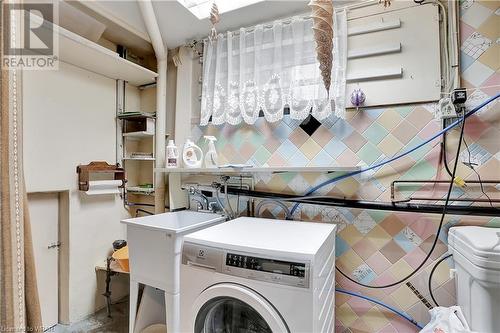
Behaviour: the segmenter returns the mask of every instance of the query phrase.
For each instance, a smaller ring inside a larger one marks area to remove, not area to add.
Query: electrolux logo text
[[[2,9],[3,53],[1,61],[3,69],[44,70],[51,70],[58,69],[58,53],[59,47],[57,29],[58,29],[57,10],[57,1],[46,3],[38,1],[34,3],[27,1],[20,2],[10,1],[3,1],[1,5]]]

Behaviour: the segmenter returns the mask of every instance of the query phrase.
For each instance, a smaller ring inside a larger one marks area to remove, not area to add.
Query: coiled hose
[[[459,125],[463,121],[467,118],[474,114],[482,108],[490,103],[500,97],[500,94],[497,94],[479,105],[472,110],[467,113],[461,118],[452,123],[440,131],[430,138],[418,145],[406,151],[374,165],[355,171],[330,179],[326,181],[315,186],[304,195],[309,196],[319,189],[323,187],[336,182],[380,167],[392,162],[413,152],[427,144],[438,138],[445,133]],[[292,216],[300,204],[301,203],[296,203],[293,207],[291,211]]]
[[[405,319],[420,329],[423,329],[423,326],[406,314],[382,302],[370,297],[350,291],[339,288],[336,288],[335,291],[337,292],[364,299],[370,302],[374,303],[383,307],[387,309]]]

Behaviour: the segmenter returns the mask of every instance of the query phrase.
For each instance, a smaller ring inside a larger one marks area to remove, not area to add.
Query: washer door
[[[266,299],[256,292],[244,286],[230,283],[224,283],[211,286],[202,292],[193,305],[194,333],[273,333],[290,332],[287,326],[284,322],[281,316],[276,310]]]

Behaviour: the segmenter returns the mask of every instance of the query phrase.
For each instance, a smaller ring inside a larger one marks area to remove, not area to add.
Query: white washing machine
[[[182,254],[181,277],[181,332],[192,333],[238,332],[255,333],[279,332],[308,333],[325,333],[334,332],[335,242],[335,225],[323,223],[299,222],[252,218],[239,218],[232,221],[189,234],[185,236]]]

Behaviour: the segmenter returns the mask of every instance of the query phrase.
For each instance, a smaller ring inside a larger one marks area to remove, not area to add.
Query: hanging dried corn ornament
[[[218,8],[215,2],[212,5],[210,12],[210,20],[212,24],[212,28],[209,35],[209,40],[212,42],[216,40],[217,38],[216,24],[220,22],[220,16]]]
[[[333,52],[333,6],[331,0],[311,0],[308,5],[312,11],[311,15],[313,22],[313,30],[316,46],[317,58],[319,62],[319,66],[325,88],[328,94],[330,89],[331,81],[331,76],[333,57],[332,50]]]

